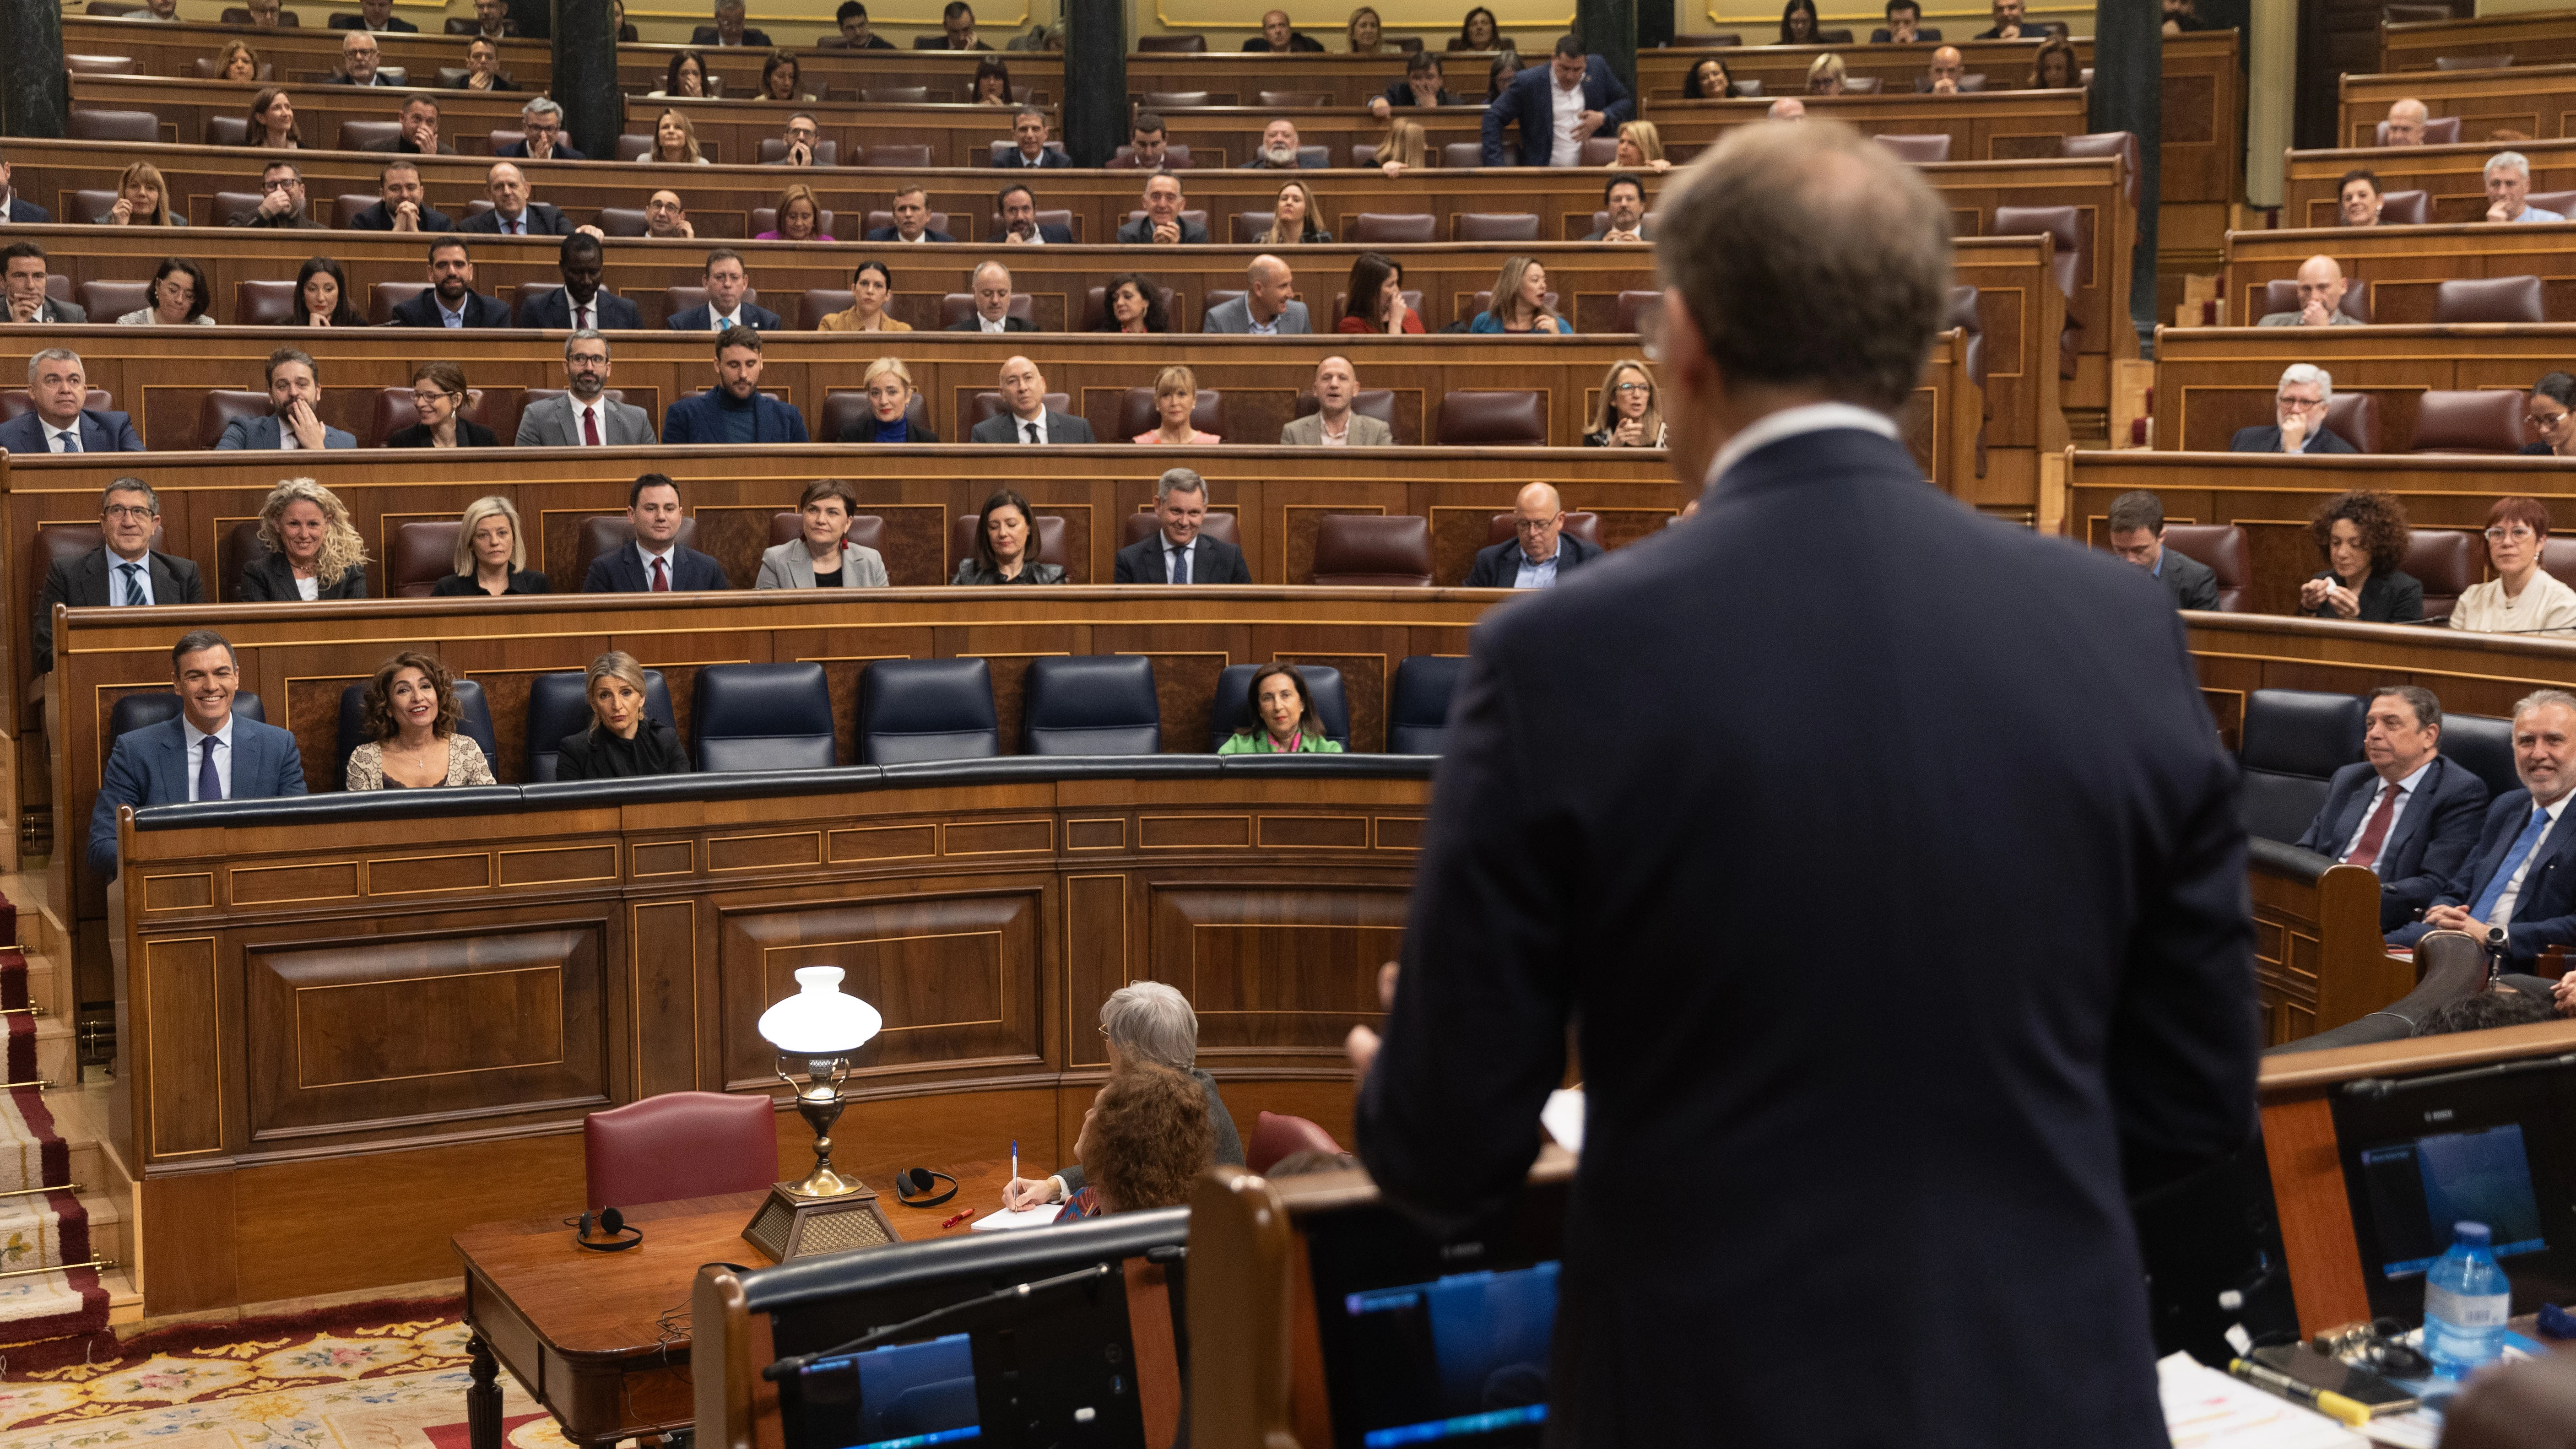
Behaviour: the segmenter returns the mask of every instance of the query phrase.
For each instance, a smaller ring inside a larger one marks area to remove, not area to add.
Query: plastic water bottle
[[[2510,1295],[2508,1280],[2490,1252],[2491,1234],[2488,1224],[2464,1220],[2454,1224],[2454,1243],[2426,1274],[2423,1346],[2438,1375],[2455,1380],[2465,1379],[2472,1370],[2499,1358],[2509,1313]]]

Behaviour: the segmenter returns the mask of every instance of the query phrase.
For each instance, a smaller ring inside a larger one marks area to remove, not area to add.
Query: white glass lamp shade
[[[801,990],[766,1009],[758,1021],[758,1033],[786,1056],[824,1058],[849,1056],[882,1030],[882,1015],[867,1003],[838,989],[845,972],[837,965],[800,968],[794,973]]]

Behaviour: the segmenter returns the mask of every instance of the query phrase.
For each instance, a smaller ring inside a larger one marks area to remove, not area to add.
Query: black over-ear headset
[[[627,1225],[620,1210],[614,1207],[606,1207],[596,1213],[586,1212],[576,1218],[567,1218],[563,1222],[576,1227],[574,1242],[578,1248],[602,1252],[624,1251],[639,1245],[644,1237],[640,1229]],[[592,1236],[594,1228],[612,1241],[594,1241]]]
[[[903,1205],[915,1207],[935,1207],[955,1197],[958,1191],[956,1179],[951,1175],[924,1168],[907,1168],[898,1173],[896,1180],[898,1201]],[[944,1180],[948,1185],[947,1189],[932,1195],[935,1184]]]

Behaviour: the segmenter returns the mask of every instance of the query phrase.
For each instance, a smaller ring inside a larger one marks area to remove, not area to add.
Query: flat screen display
[[[810,1364],[799,1375],[799,1394],[812,1449],[906,1449],[971,1441],[981,1437],[976,1376],[970,1337],[960,1332],[923,1342],[878,1348]]]
[[[2424,1274],[2449,1246],[2454,1223],[2473,1220],[2490,1226],[2493,1254],[2501,1261],[2546,1249],[2522,1127],[2516,1122],[2472,1132],[2442,1134],[2368,1149],[2361,1153],[2378,1226],[2379,1272],[2391,1279]]]

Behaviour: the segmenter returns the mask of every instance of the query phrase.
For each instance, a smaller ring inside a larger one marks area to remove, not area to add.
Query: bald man
[[[2425,145],[2425,128],[2430,115],[2427,106],[2420,99],[2404,98],[2392,104],[2385,121],[2385,138],[2382,144],[2389,147]]]
[[[1807,112],[1802,100],[1795,97],[1783,97],[1773,101],[1766,116],[1771,121],[1802,122],[1807,119]]]
[[[1603,550],[1563,531],[1564,515],[1559,493],[1545,482],[1533,482],[1519,491],[1514,508],[1514,538],[1481,550],[1466,581],[1466,587],[1554,589],[1562,573],[1599,557]]]
[[[1960,92],[1964,71],[1964,61],[1961,51],[1956,46],[1942,45],[1933,52],[1928,63],[1926,75],[1920,89],[1928,93],[1942,95],[1954,95]]]
[[[1263,335],[1308,335],[1311,331],[1307,305],[1293,298],[1293,273],[1287,264],[1276,255],[1264,254],[1255,258],[1246,269],[1247,293],[1208,309],[1202,322],[1205,334]]]
[[[2297,273],[2299,309],[2265,314],[2255,324],[2264,327],[2319,327],[2361,325],[2360,320],[2339,309],[2349,286],[2336,260],[2327,255],[2316,255],[2303,262]]]

